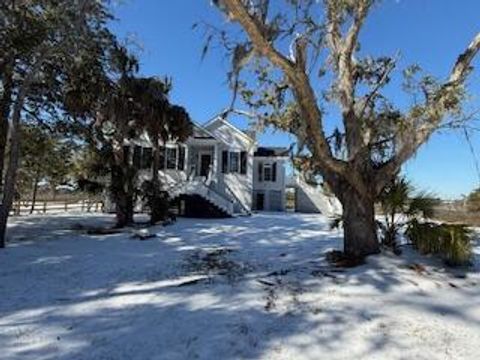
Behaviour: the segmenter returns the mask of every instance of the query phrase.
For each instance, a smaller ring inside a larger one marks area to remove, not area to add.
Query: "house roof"
[[[258,147],[254,154],[255,157],[288,157],[290,152],[289,148],[281,147]]]
[[[215,137],[209,131],[197,124],[194,124],[193,132],[192,137],[196,139],[215,139]]]
[[[255,142],[255,140],[251,135],[251,134],[244,131],[240,129],[235,126],[230,122],[228,120],[221,116],[216,116],[205,124],[204,123],[204,128],[209,128],[213,125],[219,122],[227,126],[241,136],[251,142]]]

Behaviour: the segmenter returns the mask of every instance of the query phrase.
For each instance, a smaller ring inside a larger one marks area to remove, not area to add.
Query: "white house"
[[[285,159],[288,159],[288,149],[282,148],[276,148],[258,147],[254,154],[253,181],[253,209],[257,210],[280,211],[284,211],[286,206],[286,198],[285,194],[286,182]]]
[[[202,126],[195,124],[193,133],[183,144],[167,143],[162,150],[160,164],[160,176],[164,189],[168,192],[180,215],[200,217],[223,216],[232,216],[236,214],[249,214],[252,210],[285,211],[285,164],[288,159],[288,150],[284,148],[275,148],[259,147],[254,134],[242,131],[220,116]],[[147,138],[135,142],[133,158],[142,169],[140,173],[140,181],[148,179],[151,175],[152,150]]]

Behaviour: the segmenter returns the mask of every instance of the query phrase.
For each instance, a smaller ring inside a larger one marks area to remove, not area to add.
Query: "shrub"
[[[413,247],[423,254],[433,254],[438,255],[450,266],[460,266],[469,265],[472,257],[472,231],[466,225],[460,224],[449,224],[421,223],[414,219],[408,223],[407,229],[405,235],[412,241]]]
[[[384,219],[384,223],[380,222],[378,224],[381,231],[383,244],[396,250],[396,240],[399,230],[405,223],[404,218],[411,220],[421,217],[426,218],[432,218],[434,214],[434,207],[438,204],[438,200],[434,199],[432,195],[424,192],[418,192],[412,184],[403,177],[396,177],[389,185],[384,188],[378,199]]]
[[[443,247],[443,253],[444,259],[449,266],[460,266],[470,264],[472,257],[472,242],[471,240],[473,235],[470,229],[464,225],[444,225],[443,232],[444,232]]]
[[[475,212],[480,211],[480,188],[479,188],[475,190],[468,196],[467,200],[467,204],[468,208],[470,211]]]

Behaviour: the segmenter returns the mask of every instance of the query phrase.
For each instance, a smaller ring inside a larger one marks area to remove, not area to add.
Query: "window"
[[[166,155],[167,161],[166,168],[169,169],[176,169],[177,148],[166,148]]]
[[[182,171],[185,170],[185,165],[186,151],[184,146],[178,144],[178,148],[174,147],[161,147],[159,153],[159,170],[163,170],[167,169],[172,170],[178,170]]]
[[[236,152],[222,151],[222,173],[236,173],[247,174],[247,152],[244,151],[240,152]]]
[[[147,169],[151,168],[153,159],[153,152],[152,148],[150,148],[142,147],[137,145],[133,147],[133,152],[131,162],[134,167],[138,169]]]
[[[152,148],[144,148],[142,149],[141,164],[141,169],[147,169],[151,167],[152,165],[152,161],[153,157],[152,155],[153,153]]]
[[[239,171],[239,156],[240,156],[238,152],[230,152],[230,172],[234,173],[238,173]]]
[[[178,151],[178,160],[177,169],[181,171],[183,171],[185,168],[185,147],[181,146],[179,146]]]
[[[133,158],[133,166],[136,168],[140,168],[141,164],[142,150],[141,146],[136,146],[134,147]]]
[[[177,151],[177,148],[170,148],[160,147],[158,157],[158,170],[164,170],[165,168],[174,170],[177,169],[183,171],[185,167],[185,156],[186,152],[185,147],[179,146]],[[132,161],[133,165],[138,169],[150,169],[153,164],[153,149],[139,146],[135,146],[133,149],[133,157]]]
[[[165,148],[163,147],[161,147],[159,153],[159,165],[158,163],[159,170],[164,170],[165,168]]]
[[[272,168],[271,164],[265,164],[263,169],[264,177],[264,181],[272,181]]]
[[[261,182],[263,181],[268,182],[276,182],[277,174],[277,165],[274,161],[274,163],[264,163],[260,162],[258,165],[258,181]]]

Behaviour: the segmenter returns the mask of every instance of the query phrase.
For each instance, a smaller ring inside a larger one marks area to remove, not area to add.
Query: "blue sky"
[[[177,0],[173,1],[157,0],[125,0],[115,7],[116,21],[111,25],[119,36],[139,45],[136,51],[141,63],[141,73],[145,75],[171,76],[174,82],[173,101],[186,107],[194,120],[200,123],[206,122],[228,105],[231,96],[226,81],[226,73],[229,69],[229,62],[220,50],[212,50],[205,60],[201,62],[201,53],[204,42],[201,32],[192,29],[193,24],[201,20],[220,25],[225,21],[215,8],[211,7],[209,0]],[[390,55],[400,52],[402,64],[417,63],[434,75],[443,78],[447,75],[456,57],[480,29],[480,0],[384,0],[372,13],[361,36],[362,52],[377,55],[385,54]],[[405,173],[418,187],[448,198],[457,197],[479,186],[480,181],[471,152],[461,132],[449,131],[435,135],[404,168]],[[269,131],[259,139],[265,145],[288,145],[295,140],[289,135]],[[477,58],[475,64],[478,68],[470,78],[473,100],[480,108],[480,62]],[[389,90],[389,95],[401,104],[407,101],[399,90]],[[480,135],[474,135],[472,139],[476,152],[480,157]],[[246,126],[241,120],[236,120],[239,126]]]

